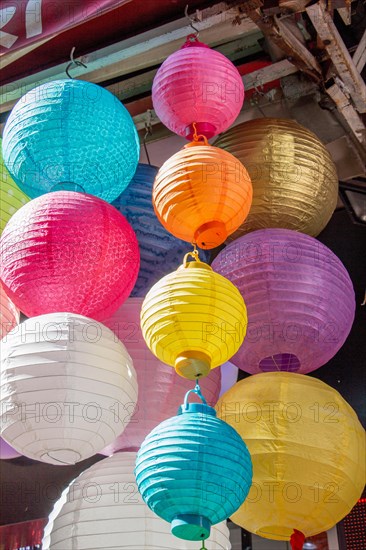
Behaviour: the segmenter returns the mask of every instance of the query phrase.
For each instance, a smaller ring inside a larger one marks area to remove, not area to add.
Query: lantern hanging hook
[[[152,113],[150,109],[148,109],[146,115],[145,123],[144,124],[145,130],[145,134],[143,138],[143,145],[146,157],[149,165],[151,166],[151,163],[149,155],[147,148],[146,140],[149,135],[151,136],[152,134]]]
[[[66,74],[67,74],[68,78],[73,79],[69,72],[71,68],[81,66],[85,68],[87,68],[87,65],[81,61],[79,60],[75,60],[74,57],[75,47],[76,46],[72,47],[70,54],[70,61],[67,66],[65,70]]]
[[[203,404],[207,405],[207,402],[205,398],[202,393],[201,388],[198,382],[198,379],[196,379],[196,383],[195,388],[188,391],[185,395],[183,407],[186,411],[188,407],[188,399],[191,393],[193,393],[197,395],[201,400]]]
[[[199,251],[198,251],[195,243],[192,243],[193,248],[194,246],[193,250],[185,254],[183,261],[183,266],[186,267],[188,262],[188,258],[191,257],[195,260],[194,261],[200,262],[199,253]]]
[[[188,13],[189,5],[187,4],[184,11],[186,19],[190,22],[189,23],[190,27],[194,30],[196,38],[198,38],[199,34],[199,30],[194,26],[195,21]]]
[[[366,304],[366,291],[365,289],[365,294],[363,302],[362,301],[361,306],[365,306]]]
[[[194,132],[193,135],[193,142],[197,142],[201,140],[203,140],[205,144],[205,145],[209,145],[208,141],[205,135],[197,133],[197,127],[196,122],[193,122],[192,124]]]

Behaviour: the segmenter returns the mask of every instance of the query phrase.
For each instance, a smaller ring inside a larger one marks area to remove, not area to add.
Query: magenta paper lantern
[[[114,315],[104,322],[124,344],[132,359],[137,374],[139,393],[138,400],[135,412],[123,433],[110,445],[104,449],[103,454],[110,455],[117,450],[138,449],[145,438],[157,425],[171,416],[175,416],[186,392],[194,387],[194,382],[181,377],[169,366],[158,360],[147,347],[143,338],[140,327],[140,312],[144,297],[128,299]],[[220,368],[212,370],[208,376],[200,380],[202,392],[209,404],[213,406],[218,401],[221,383]],[[193,402],[201,400],[192,397]]]
[[[328,362],[342,346],[351,329],[355,312],[355,299],[353,286],[347,271],[335,254],[323,244],[308,235],[285,229],[266,229],[250,233],[232,242],[214,260],[212,267],[236,285],[244,298],[247,306],[249,324],[246,338],[241,348],[230,361],[242,369],[253,374],[276,370],[303,373],[311,372]]]
[[[23,456],[19,453],[8,444],[4,439],[0,437],[0,459],[3,460],[7,460],[16,458],[21,456]]]
[[[226,130],[236,119],[242,107],[244,99],[244,87],[242,79],[237,69],[230,60],[220,53],[210,48],[191,35],[180,49],[168,57],[159,69],[154,79],[152,90],[153,105],[157,115],[164,125],[177,134],[191,140],[194,133],[193,123],[196,124],[197,133],[204,135],[208,139]]]
[[[26,204],[12,216],[1,236],[1,259],[0,276],[8,295],[19,309],[28,317],[57,312],[66,312],[79,314],[98,320],[102,320],[112,314],[129,295],[135,283],[139,268],[139,250],[135,233],[125,218],[113,206],[94,196],[70,191],[59,191],[40,196]]]
[[[4,338],[12,329],[19,324],[20,316],[20,311],[16,308],[7,295],[3,287],[0,282],[0,339]]]

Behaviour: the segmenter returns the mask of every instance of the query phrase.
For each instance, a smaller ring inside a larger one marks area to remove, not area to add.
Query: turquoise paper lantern
[[[245,500],[252,483],[252,463],[247,447],[236,431],[226,423],[216,417],[216,411],[205,403],[198,386],[194,389],[188,392],[177,416],[169,419],[158,425],[145,439],[137,456],[135,472],[138,487],[143,499],[154,513],[171,524],[171,532],[179,538],[187,540],[203,540],[209,537],[211,526],[223,521],[234,513]],[[193,391],[200,396],[203,403],[188,403],[188,396]]]
[[[135,172],[139,156],[139,142],[138,135],[131,116],[118,98],[105,89],[93,83],[80,80],[66,79],[42,84],[25,94],[15,105],[6,123],[3,138],[3,153],[4,161],[15,182],[29,197],[34,198],[51,191],[68,190],[83,192],[97,196],[111,203],[127,186]]]
[[[128,187],[112,204],[124,215],[135,231],[139,244],[141,261],[139,275],[131,296],[136,297],[144,297],[149,289],[164,276],[175,270],[181,265],[183,257],[190,248],[188,243],[178,239],[169,233],[161,224],[155,214],[152,202],[152,190],[155,177],[159,169],[154,166],[140,163]],[[205,251],[200,251],[200,255],[204,262],[208,260],[209,254]]]

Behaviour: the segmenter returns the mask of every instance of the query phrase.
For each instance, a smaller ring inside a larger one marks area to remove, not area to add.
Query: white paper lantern
[[[137,401],[137,377],[130,357],[126,349],[113,332],[99,322],[79,315],[67,313],[56,313],[30,318],[14,329],[0,343],[1,363],[1,436],[20,453],[30,458],[58,465],[73,464],[93,455],[110,443],[123,431],[132,415]]]
[[[110,550],[198,550],[198,543],[175,538],[170,532],[170,524],[157,517],[144,503],[137,489],[134,473],[136,453],[128,452],[120,452],[93,465],[72,482],[55,505],[44,531],[43,550],[93,550],[97,549]],[[204,542],[208,550],[230,550],[229,531],[225,522],[212,526],[210,538]]]

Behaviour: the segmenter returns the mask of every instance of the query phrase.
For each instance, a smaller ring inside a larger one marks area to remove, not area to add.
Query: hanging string
[[[68,78],[73,79],[69,72],[71,68],[77,67],[80,66],[87,68],[87,65],[82,62],[82,61],[74,59],[75,46],[74,46],[71,51],[70,56],[70,61],[65,70],[66,74],[67,74]]]
[[[152,135],[152,121],[151,123],[152,118],[152,114],[150,109],[148,109],[147,112],[147,120],[145,120],[145,129],[146,131],[143,140],[143,145],[146,157],[149,165],[151,166],[151,163],[147,147],[146,141],[147,137]]]
[[[200,549],[201,550],[207,550],[206,545],[205,547],[205,542],[203,539],[202,544],[202,545]]]
[[[365,294],[363,302],[362,301],[361,306],[365,306],[366,304],[366,291],[365,289]]]

